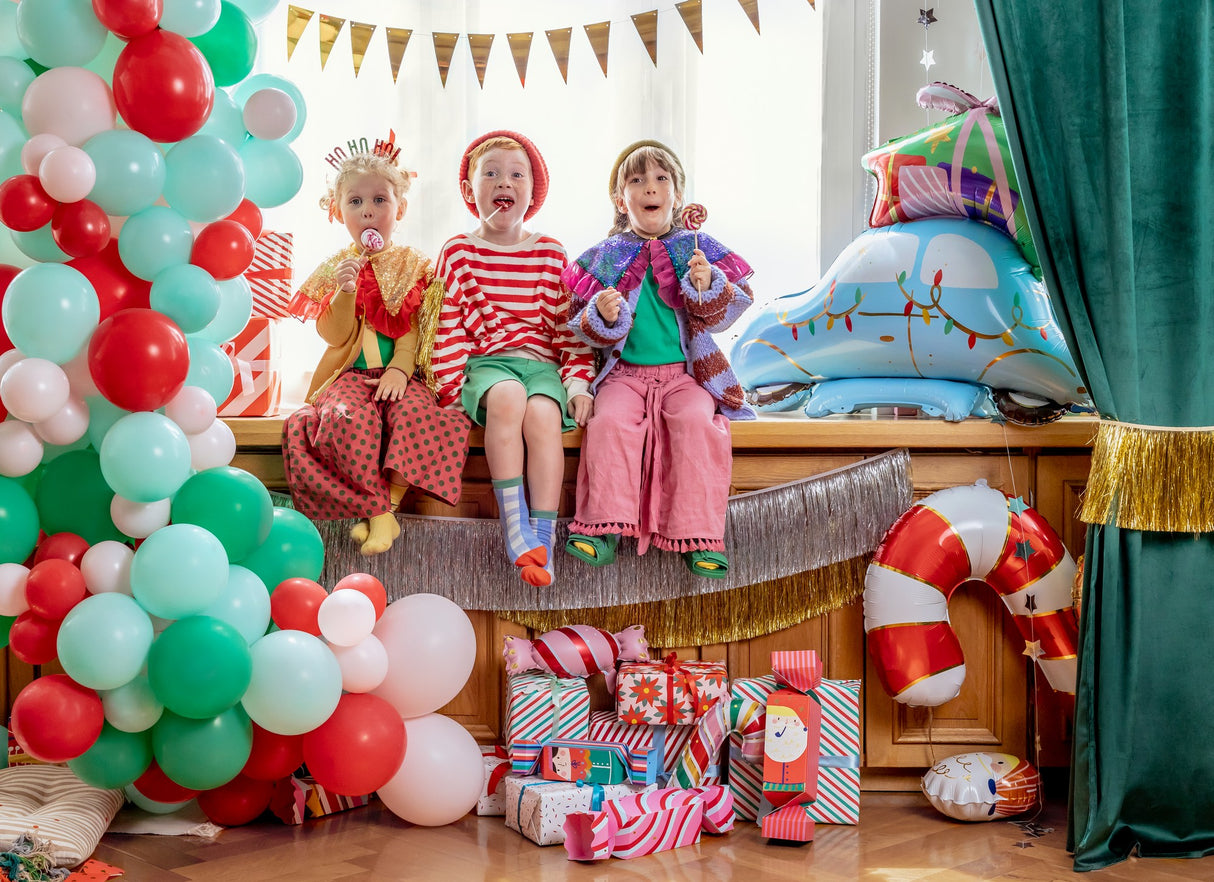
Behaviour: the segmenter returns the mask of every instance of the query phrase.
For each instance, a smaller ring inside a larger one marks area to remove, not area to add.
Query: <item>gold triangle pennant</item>
[[[684,0],[684,2],[677,3],[676,7],[696,45],[700,52],[703,53],[702,30],[702,0]]]
[[[308,23],[314,15],[313,11],[289,4],[287,20],[287,59],[290,59]]]
[[[529,57],[529,52],[533,37],[533,32],[522,32],[520,33],[508,33],[507,37],[511,52],[521,84],[525,87],[525,80]]]
[[[432,35],[437,65],[444,89],[449,71],[453,54],[459,38],[459,33],[436,32]]]
[[[367,48],[377,25],[350,21],[350,36],[353,66],[356,78],[359,73],[365,57]]]
[[[568,75],[568,65],[571,43],[572,26],[567,28],[546,30],[545,33],[563,80],[567,85]]]
[[[494,38],[494,34],[475,34],[469,33],[467,36],[474,65],[479,84],[483,90],[485,72],[489,55]]]
[[[590,42],[595,55],[605,76],[607,75],[608,65],[608,52],[611,21],[602,22],[584,25],[584,29]]]
[[[393,80],[396,84],[402,59],[412,33],[412,29],[385,27],[385,31]]]
[[[810,5],[812,10],[816,11],[816,4],[815,0],[808,0],[809,5]]]
[[[634,14],[631,17],[638,34],[642,40],[654,66],[657,67],[657,27],[658,13],[656,9],[651,11]]]
[[[346,20],[322,13],[319,16],[320,25],[318,30],[320,47],[320,64],[322,72],[339,33]]]
[[[758,0],[737,0],[750,20],[756,31],[756,33],[760,33],[760,25],[758,5]]]

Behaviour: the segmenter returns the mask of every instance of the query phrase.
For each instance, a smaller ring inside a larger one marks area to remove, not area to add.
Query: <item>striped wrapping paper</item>
[[[761,820],[761,833],[765,838],[789,842],[810,842],[814,840],[815,822],[809,815],[810,806],[803,804],[795,804],[782,807],[764,816]]]
[[[586,780],[595,780],[593,774],[612,775],[610,780],[599,780],[598,783],[615,783],[626,778],[634,783],[653,784],[657,781],[661,755],[656,747],[627,746],[622,744],[581,739],[560,738],[542,742],[516,741],[510,745],[513,773],[523,775],[537,773],[550,780],[559,777],[549,767],[555,751],[564,748],[590,752],[588,759],[594,759],[592,776]]]
[[[504,739],[507,745],[520,741],[545,741],[551,738],[584,738],[588,736],[590,700],[586,682],[583,678],[559,678],[543,672],[527,672],[509,676]]]
[[[764,703],[750,698],[734,698],[727,701],[719,701],[705,714],[672,770],[671,782],[683,787],[692,787],[715,783],[711,778],[718,774],[721,750],[731,732],[738,733],[743,740],[747,757],[755,762],[762,762],[765,720]]]
[[[481,745],[484,774],[481,793],[476,806],[476,815],[481,816],[500,816],[505,814],[503,777],[511,771],[510,761],[503,745]]]
[[[253,257],[249,267],[243,275],[250,285],[253,298],[253,314],[270,318],[286,318],[289,314],[286,307],[291,298],[293,233],[263,232],[256,241]]]
[[[234,372],[233,387],[227,399],[219,404],[217,415],[226,417],[247,416],[270,416],[277,412],[281,396],[281,375],[278,368],[279,345],[275,321],[253,314],[244,328],[233,339],[222,344],[221,348],[233,362]]]
[[[819,823],[836,824],[859,824],[860,783],[859,762],[860,746],[859,723],[861,680],[823,680],[815,693],[821,701],[822,721],[816,801],[805,807],[809,818]],[[756,820],[768,807],[762,790],[763,770],[761,759],[757,764],[748,761],[743,755],[743,739],[735,733],[730,738],[728,781],[735,800],[735,814],[739,819]],[[737,679],[731,683],[731,694],[766,701],[767,695],[779,688],[774,675],[765,677]]]
[[[650,726],[632,725],[620,722],[612,710],[592,711],[590,715],[588,739],[598,741],[616,743],[649,751],[656,748],[662,760],[658,774],[660,778],[668,777],[677,764],[679,757],[696,730],[695,726],[664,725]],[[720,783],[720,768],[714,764],[705,776],[704,784]]]
[[[606,801],[601,810],[571,814],[565,821],[565,847],[570,859],[584,861],[602,860],[612,856],[627,859],[655,853],[698,842],[702,831],[717,834],[729,832],[733,827],[732,797],[723,785],[714,785],[695,789],[667,788]]]

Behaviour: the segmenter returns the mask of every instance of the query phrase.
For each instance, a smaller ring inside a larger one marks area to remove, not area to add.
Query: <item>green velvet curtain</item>
[[[1214,3],[1202,0],[975,0],[1045,279],[1087,385],[1102,416],[1139,425],[1206,428],[1214,424],[1214,19]],[[1068,838],[1077,871],[1098,869],[1137,853],[1148,857],[1196,857],[1214,854],[1214,550],[1210,534],[1185,535],[1094,525],[1088,531]],[[1214,484],[1214,474],[1195,478]]]

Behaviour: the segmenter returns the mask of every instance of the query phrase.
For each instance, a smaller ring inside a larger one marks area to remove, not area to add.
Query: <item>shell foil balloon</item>
[[[968,821],[987,821],[1018,815],[1030,810],[1038,804],[1041,778],[1036,768],[1026,761],[1008,754],[977,752],[949,757],[933,766],[922,778],[922,790],[934,808],[952,818]]]

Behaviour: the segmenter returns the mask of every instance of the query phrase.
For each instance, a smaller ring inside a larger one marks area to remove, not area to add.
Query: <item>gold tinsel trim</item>
[[[663,647],[698,646],[744,640],[771,633],[841,608],[861,596],[871,555],[867,554],[815,570],[722,592],[662,601],[598,608],[535,611],[513,610],[497,612],[500,617],[542,633],[574,622],[599,627],[615,633],[633,624],[643,624],[650,644]]]
[[[1092,455],[1092,465],[1079,518],[1089,524],[1114,524],[1120,528],[1133,530],[1196,533],[1214,531],[1214,495],[1207,484],[1214,471],[1214,426],[1195,429],[1143,426],[1104,420],[1099,425]]]
[[[425,290],[420,308],[417,313],[417,321],[419,337],[416,366],[427,387],[434,395],[437,391],[437,383],[433,373],[432,363],[433,351],[438,329],[440,312],[445,296],[445,286],[442,280],[435,278]]]

